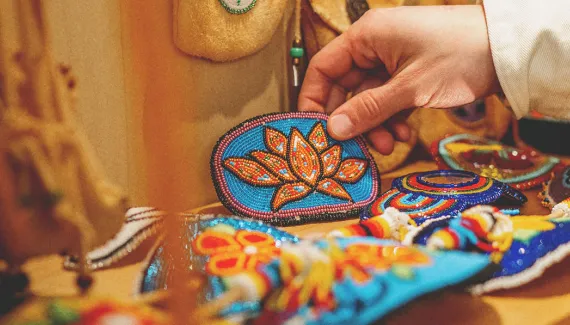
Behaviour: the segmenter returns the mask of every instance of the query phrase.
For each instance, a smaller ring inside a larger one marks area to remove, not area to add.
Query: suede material
[[[302,21],[301,21],[303,32],[303,36],[305,48],[308,58],[310,59],[324,46],[338,36],[338,33],[334,30],[325,22],[322,19],[317,13],[313,11],[311,6],[308,0],[304,0],[302,3]]]
[[[331,28],[338,33],[346,31],[351,24],[346,8],[346,0],[309,0],[309,1],[314,12],[321,17],[322,20]]]
[[[287,20],[289,16],[285,16],[286,10],[289,0],[259,0],[251,10],[243,14],[234,14],[227,12],[218,0],[174,0],[173,30],[175,43],[179,49],[190,55],[209,59],[215,61],[232,61],[256,53],[269,43],[283,19]]]
[[[311,6],[314,11],[322,20],[325,23],[336,32],[339,33],[345,32],[351,24],[346,7],[346,0],[309,0]],[[368,0],[367,2],[370,8],[382,8],[393,7],[401,5],[404,0]]]
[[[512,119],[512,114],[501,102],[496,96],[490,96],[485,99],[485,104],[487,113],[484,119],[479,123],[475,123],[468,127],[455,119],[449,110],[441,109],[421,108],[412,113],[407,121],[410,126],[419,131],[419,141],[425,148],[429,148],[434,142],[439,140],[448,134],[452,134],[467,133],[499,140],[505,135]]]

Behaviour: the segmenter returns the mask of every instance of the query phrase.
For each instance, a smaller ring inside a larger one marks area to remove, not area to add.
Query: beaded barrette
[[[541,276],[546,269],[570,254],[570,234],[566,229],[570,224],[570,209],[566,203],[561,203],[554,207],[550,215],[542,216],[516,216],[510,217],[502,213],[498,209],[487,206],[478,206],[465,211],[457,218],[446,217],[427,221],[418,228],[408,233],[404,241],[406,245],[418,244],[425,245],[433,249],[471,251],[489,255],[499,266],[498,270],[492,274],[490,279],[473,287],[469,290],[477,294],[521,286]]]
[[[188,247],[188,259],[193,261],[198,270],[206,274],[209,286],[201,297],[203,304],[230,296],[235,299],[218,305],[216,314],[227,319],[239,319],[250,324],[280,324],[290,320],[297,320],[304,324],[339,324],[349,320],[355,324],[369,324],[420,296],[453,285],[459,284],[479,274],[491,264],[485,255],[460,252],[435,252],[419,247],[407,247],[397,242],[369,237],[331,238],[312,241],[302,241],[293,236],[259,222],[227,217],[214,218],[202,216],[199,221],[188,219],[186,231],[182,236]],[[143,274],[139,290],[143,294],[164,289],[173,284],[169,273],[173,267],[162,246],[157,246]]]
[[[361,210],[375,199],[379,192],[379,174],[366,147],[364,140],[360,137],[340,142],[329,137],[326,131],[327,114],[298,112],[269,114],[251,119],[239,125],[220,138],[213,152],[211,162],[211,171],[213,182],[220,200],[229,210],[239,215],[263,220],[276,225],[289,225],[320,220],[344,219],[358,214]]]
[[[542,201],[542,205],[550,209],[570,196],[570,166],[565,168],[558,171],[552,173],[551,179],[543,184],[543,190],[539,192],[538,196]]]
[[[147,207],[138,207],[129,209],[126,214],[124,223],[122,227],[115,237],[103,245],[88,253],[86,260],[86,266],[92,271],[106,268],[117,263],[127,255],[136,250],[140,245],[154,237],[162,229],[163,219],[165,213],[155,208]],[[64,268],[71,270],[77,270],[79,267],[79,261],[77,257],[67,255],[64,261]]]
[[[547,181],[551,172],[562,166],[558,158],[542,155],[534,151],[528,151],[504,145],[499,142],[469,134],[460,134],[447,137],[432,145],[432,154],[441,168],[447,168],[457,170],[467,170],[487,177],[491,177],[502,181],[518,189],[528,189],[539,185],[543,182]]]
[[[488,204],[503,198],[515,204],[521,204],[527,201],[526,197],[519,191],[502,182],[466,171],[452,170],[438,170],[426,172],[414,173],[394,179],[391,189],[386,192],[361,213],[361,220],[365,220],[371,217],[383,214],[389,206],[407,214],[417,223],[421,223],[428,219],[449,215],[454,217],[467,208],[480,204]]]

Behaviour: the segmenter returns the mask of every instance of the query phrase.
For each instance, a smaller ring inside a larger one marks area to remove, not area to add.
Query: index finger
[[[325,107],[329,98],[333,85],[340,82],[340,85],[345,88],[357,86],[364,78],[364,74],[360,69],[370,69],[375,67],[376,63],[360,53],[353,53],[346,32],[335,39],[315,55],[309,64],[299,96],[298,105],[300,111],[312,111],[325,112]]]

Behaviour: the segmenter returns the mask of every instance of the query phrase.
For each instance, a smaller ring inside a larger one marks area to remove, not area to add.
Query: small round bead
[[[299,58],[303,57],[304,53],[304,49],[300,47],[292,47],[290,51],[290,55],[294,58]]]

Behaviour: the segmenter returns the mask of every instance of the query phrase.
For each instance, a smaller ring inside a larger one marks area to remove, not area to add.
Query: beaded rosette
[[[521,192],[500,181],[478,175],[468,171],[450,170],[437,170],[425,172],[414,173],[394,179],[391,189],[386,192],[361,213],[361,220],[365,220],[371,217],[383,214],[387,208],[392,207],[409,215],[415,222],[420,224],[429,219],[444,216],[455,216],[467,208],[480,204],[490,204],[502,198],[509,203],[517,205],[524,203],[528,200]]]
[[[553,208],[557,204],[561,202],[570,196],[570,166],[552,173],[551,179],[543,184],[543,190],[539,192],[538,196],[541,201],[542,205],[548,208]]]
[[[298,112],[269,114],[251,119],[239,125],[221,137],[213,151],[211,163],[211,171],[213,182],[220,200],[228,209],[238,215],[259,219],[277,225],[290,225],[313,221],[341,219],[356,215],[376,198],[380,189],[379,174],[362,137],[340,142],[330,138],[326,131],[327,115],[319,113]]]
[[[498,264],[498,268],[488,280],[472,287],[470,291],[477,294],[517,287],[527,283],[541,276],[546,269],[570,254],[570,233],[566,230],[570,224],[570,210],[567,206],[553,209],[553,213],[545,216],[514,216],[510,217],[502,213],[496,208],[488,206],[478,206],[465,211],[458,218],[444,217],[427,221],[419,227],[407,233],[404,244],[411,245],[416,244],[425,245],[429,248],[448,251],[453,250],[476,252],[490,256],[493,261]]]
[[[449,136],[433,144],[431,151],[440,168],[471,171],[484,176],[500,180],[518,189],[527,189],[535,187],[548,180],[551,172],[562,166],[558,158],[542,155],[534,151],[530,151],[507,146],[495,141],[469,134],[459,134]]]
[[[188,217],[185,231],[181,236],[188,249],[188,262],[193,261],[194,270],[202,272],[207,276],[209,286],[198,299],[203,302],[211,301],[237,290],[241,292],[238,299],[218,314],[222,317],[248,324],[279,324],[299,319],[304,324],[341,324],[349,320],[355,324],[369,324],[422,295],[450,286],[457,285],[479,274],[491,264],[485,255],[460,252],[434,252],[421,247],[407,247],[395,241],[378,239],[372,237],[330,238],[312,241],[303,240],[257,221],[251,221],[230,217],[200,216],[198,220]],[[165,289],[173,284],[169,274],[174,266],[163,246],[159,245],[152,253],[137,290],[142,293]]]

